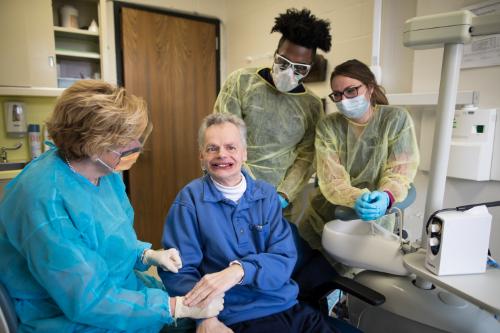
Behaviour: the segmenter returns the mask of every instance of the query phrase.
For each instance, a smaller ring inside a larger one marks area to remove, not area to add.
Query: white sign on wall
[[[472,38],[472,43],[464,45],[461,69],[468,68],[486,67],[500,65],[500,34],[493,34],[495,35],[481,36],[476,36]],[[491,0],[472,5],[464,8],[479,16],[482,15],[496,13],[500,13],[500,0]]]

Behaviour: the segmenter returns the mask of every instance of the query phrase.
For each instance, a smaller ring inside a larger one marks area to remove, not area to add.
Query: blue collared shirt
[[[298,257],[288,222],[282,216],[282,211],[276,190],[266,182],[253,180],[247,173],[243,172],[247,182],[247,189],[237,204],[226,198],[215,187],[209,176],[196,179],[181,190],[169,211],[164,229],[163,244],[165,248],[175,247],[179,249],[183,263],[182,269],[176,274],[159,270],[160,275],[170,295],[186,295],[205,274],[218,272],[228,267],[230,261],[239,260],[244,270],[244,277],[241,283],[226,291],[224,309],[217,318],[228,325],[284,311],[297,303],[298,286],[290,277]]]

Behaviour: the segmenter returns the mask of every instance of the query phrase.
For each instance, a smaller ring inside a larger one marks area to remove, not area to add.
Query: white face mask
[[[368,110],[370,105],[366,98],[362,95],[356,97],[348,99],[344,99],[340,101],[335,103],[339,111],[345,116],[352,119],[360,119],[365,115]]]
[[[287,69],[282,70],[280,64],[273,64],[272,77],[275,85],[278,90],[282,92],[288,92],[296,88],[300,84],[300,80],[304,77],[302,75],[298,75],[294,73],[293,69],[290,65]]]

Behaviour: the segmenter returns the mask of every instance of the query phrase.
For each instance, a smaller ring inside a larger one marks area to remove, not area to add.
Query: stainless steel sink
[[[26,162],[11,162],[1,163],[0,161],[0,171],[4,171],[19,170],[23,168],[28,163]]]

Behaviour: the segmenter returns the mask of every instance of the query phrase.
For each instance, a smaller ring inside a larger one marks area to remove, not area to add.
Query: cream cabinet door
[[[33,87],[57,87],[57,73],[55,61],[55,45],[54,38],[51,0],[0,0],[0,86]]]

